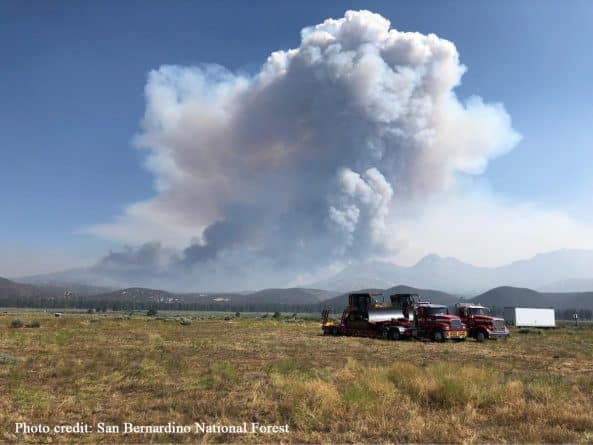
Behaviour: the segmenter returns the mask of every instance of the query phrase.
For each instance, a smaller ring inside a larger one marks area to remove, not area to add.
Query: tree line
[[[65,309],[94,310],[98,312],[146,310],[152,309],[161,310],[188,311],[213,311],[236,312],[276,312],[317,313],[323,309],[323,304],[250,303],[242,302],[185,302],[181,301],[173,302],[162,302],[146,300],[139,301],[135,300],[119,299],[118,300],[101,298],[90,296],[53,297],[39,296],[20,296],[16,297],[0,297],[0,307],[52,309]]]
[[[98,312],[146,310],[152,309],[161,310],[188,311],[256,312],[275,312],[318,313],[325,307],[325,303],[305,304],[267,303],[256,303],[244,301],[240,302],[188,301],[162,302],[146,300],[126,299],[107,299],[103,297],[70,295],[72,296],[0,296],[0,307],[52,309],[65,309],[94,310]],[[588,321],[593,320],[593,313],[592,309],[570,308],[555,309],[555,315],[557,320],[573,320],[575,312],[580,320]],[[503,317],[503,307],[491,306],[491,315]],[[342,307],[333,309],[341,311]]]

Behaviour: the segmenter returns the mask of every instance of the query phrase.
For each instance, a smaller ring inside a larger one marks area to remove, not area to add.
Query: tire
[[[478,330],[475,335],[475,338],[477,342],[482,342],[486,339],[486,335],[485,334],[482,330]]]
[[[390,339],[395,341],[400,340],[400,334],[399,329],[395,328],[397,329],[392,329],[390,332]]]
[[[333,327],[331,330],[331,335],[336,336],[340,335],[339,334],[338,329],[337,327]]]
[[[444,340],[444,336],[442,331],[437,329],[438,330],[433,331],[432,336],[432,340],[436,342],[443,342]]]
[[[385,340],[388,340],[390,337],[390,333],[387,329],[383,329],[381,333],[381,338]]]

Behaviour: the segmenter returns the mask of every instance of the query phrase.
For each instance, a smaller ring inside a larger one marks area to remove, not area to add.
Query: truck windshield
[[[487,308],[481,307],[470,307],[469,309],[469,313],[472,315],[487,315],[489,311],[488,310]]]
[[[447,308],[443,306],[444,307],[427,307],[427,311],[428,315],[443,315],[447,314]]]

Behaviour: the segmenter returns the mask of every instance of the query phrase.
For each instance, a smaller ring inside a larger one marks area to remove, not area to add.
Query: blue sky
[[[592,222],[593,148],[590,136],[593,122],[593,26],[593,2],[506,1],[312,2],[217,1],[207,2],[15,2],[0,2],[0,55],[4,64],[0,72],[0,198],[2,214],[0,225],[0,276],[46,271],[94,260],[119,244],[80,233],[81,228],[112,220],[127,204],[153,196],[152,176],[143,168],[144,155],[130,144],[144,112],[143,91],[149,71],[165,64],[187,65],[216,62],[233,70],[256,71],[271,51],[299,46],[299,30],[330,17],[341,17],[346,9],[370,9],[388,18],[397,30],[434,33],[455,43],[467,71],[456,93],[462,98],[476,93],[489,102],[502,102],[523,139],[513,152],[491,161],[483,177],[494,191],[504,196],[562,210],[583,221]]]

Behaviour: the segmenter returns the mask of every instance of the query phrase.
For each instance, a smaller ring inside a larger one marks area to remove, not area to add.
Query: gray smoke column
[[[461,103],[453,92],[465,71],[454,44],[435,35],[396,31],[384,17],[367,11],[348,11],[342,19],[330,19],[302,30],[300,47],[271,53],[257,74],[250,77],[233,73],[218,65],[190,67],[164,66],[150,73],[146,87],[146,111],[136,145],[150,152],[147,165],[156,178],[157,195],[150,201],[134,205],[134,211],[115,224],[96,231],[115,234],[118,225],[137,224],[139,213],[154,226],[159,222],[170,232],[191,233],[195,238],[176,263],[185,265],[214,260],[226,251],[270,259],[273,264],[316,264],[355,255],[359,258],[383,251],[387,220],[399,200],[417,200],[448,187],[457,173],[481,174],[490,159],[511,150],[521,137],[511,128],[510,118],[501,105],[484,103],[478,96]],[[155,233],[151,232],[144,241],[154,241]]]

